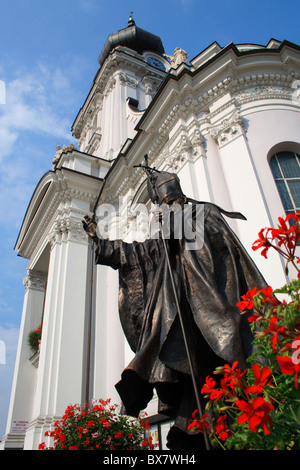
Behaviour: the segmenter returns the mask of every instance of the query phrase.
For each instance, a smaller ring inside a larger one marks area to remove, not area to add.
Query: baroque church
[[[212,202],[228,211],[240,211],[248,220],[227,219],[228,223],[271,286],[278,287],[287,282],[283,262],[276,253],[270,254],[268,261],[250,248],[261,228],[276,225],[278,217],[300,209],[300,47],[290,42],[271,39],[266,45],[229,43],[225,48],[214,42],[188,62],[186,52],[177,47],[172,56],[166,55],[161,38],[138,27],[131,15],[126,27],[109,36],[98,58],[99,68],[86,99],[74,120],[72,131],[77,143],[58,147],[49,171],[41,178],[30,200],[15,246],[18,255],[28,260],[27,273],[24,279],[24,303],[6,432],[1,449],[37,449],[40,442],[48,440],[43,436],[63,414],[68,404],[85,403],[90,399],[111,398],[113,403],[121,403],[115,386],[133,354],[126,340],[120,322],[118,309],[119,273],[106,266],[95,265],[93,247],[82,225],[83,216],[92,215],[99,205],[113,205],[117,211],[109,219],[110,233],[117,235],[122,223],[122,239],[130,241],[143,235],[134,229],[137,220],[129,213],[121,217],[135,198],[151,210],[151,205],[143,183],[145,175],[137,166],[147,154],[150,167],[177,173],[184,193],[195,200]],[[155,395],[146,409],[154,438],[165,449],[166,436],[171,424],[170,420],[157,412],[157,399]],[[42,324],[42,335],[38,350],[33,354],[27,343],[28,334]]]

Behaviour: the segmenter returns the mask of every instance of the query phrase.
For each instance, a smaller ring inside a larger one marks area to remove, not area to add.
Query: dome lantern
[[[165,51],[160,37],[138,27],[136,25],[131,12],[127,26],[127,27],[109,35],[105,44],[99,56],[98,61],[101,67],[112,50],[119,46],[125,46],[141,54],[145,51],[150,51],[158,54],[163,55]]]

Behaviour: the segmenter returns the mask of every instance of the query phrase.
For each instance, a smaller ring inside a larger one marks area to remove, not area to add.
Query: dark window
[[[300,155],[294,152],[289,152],[279,152],[272,156],[270,162],[270,166],[279,192],[286,214],[293,213],[300,211]]]

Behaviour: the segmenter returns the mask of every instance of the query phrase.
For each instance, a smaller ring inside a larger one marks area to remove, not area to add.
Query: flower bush
[[[245,370],[240,369],[237,362],[217,368],[213,373],[214,377],[208,376],[201,390],[207,400],[206,413],[199,417],[196,409],[193,415],[193,421],[188,429],[207,433],[213,447],[236,450],[248,449],[259,450],[284,450],[300,448],[300,392],[299,388],[300,358],[300,279],[299,258],[296,254],[296,249],[300,239],[300,213],[277,219],[279,223],[277,228],[264,228],[259,233],[259,238],[253,244],[253,250],[262,249],[261,255],[266,258],[270,248],[279,252],[286,260],[286,274],[291,263],[297,271],[297,279],[274,291],[270,286],[259,290],[255,287],[242,296],[241,300],[237,305],[242,313],[251,312],[248,318],[254,336],[252,356],[248,358],[249,368]],[[284,294],[284,300],[279,300],[276,294]]]
[[[82,407],[78,404],[68,406],[62,419],[54,423],[54,430],[45,433],[45,437],[52,437],[54,441],[54,446],[48,449],[44,441],[39,446],[39,450],[150,450],[154,449],[150,438],[145,438],[145,431],[150,427],[148,421],[140,418],[134,419],[118,413],[118,407],[115,405],[110,405],[110,399],[106,400],[101,399],[87,404]]]
[[[34,353],[38,351],[42,333],[42,324],[35,329],[29,332],[27,340],[28,344],[30,348]]]

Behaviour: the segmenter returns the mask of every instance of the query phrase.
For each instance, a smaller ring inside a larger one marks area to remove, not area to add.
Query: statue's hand
[[[90,217],[89,216],[85,216],[83,222],[82,220],[83,227],[86,232],[92,239],[97,240],[96,225],[95,221]]]
[[[154,213],[155,219],[158,223],[161,223],[162,222],[162,218],[163,214],[161,209],[159,208],[157,209],[156,209]]]

